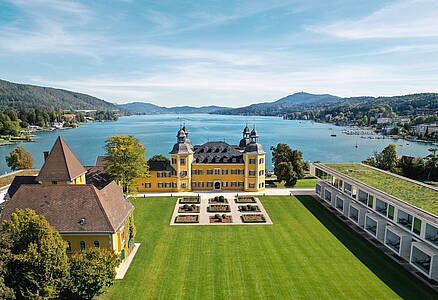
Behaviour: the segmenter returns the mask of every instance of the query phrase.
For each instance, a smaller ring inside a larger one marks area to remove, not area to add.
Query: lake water
[[[363,139],[356,136],[351,136],[340,133],[344,128],[328,124],[314,123],[310,121],[286,120],[276,117],[223,116],[219,115],[197,114],[195,115],[155,115],[122,117],[116,122],[92,123],[86,124],[74,129],[37,133],[38,142],[1,146],[0,151],[0,170],[2,174],[9,170],[4,159],[17,145],[22,146],[33,155],[35,168],[41,168],[43,161],[43,151],[49,151],[58,135],[61,135],[84,165],[94,165],[97,156],[105,154],[103,148],[106,138],[112,135],[135,135],[147,149],[147,157],[160,153],[167,156],[176,140],[176,135],[181,122],[185,122],[189,132],[189,137],[193,144],[202,144],[208,141],[224,140],[231,144],[239,144],[245,124],[248,123],[250,129],[255,124],[260,137],[259,140],[267,154],[267,165],[272,165],[270,147],[276,145],[281,142],[289,144],[293,149],[298,149],[303,152],[304,159],[310,161],[319,160],[323,162],[358,162],[372,155],[374,151],[380,151],[390,143],[396,144],[399,154],[418,156],[426,156],[431,145],[412,142],[408,145],[404,140],[380,139]],[[332,132],[338,135],[331,138]],[[354,148],[357,141],[358,148]]]

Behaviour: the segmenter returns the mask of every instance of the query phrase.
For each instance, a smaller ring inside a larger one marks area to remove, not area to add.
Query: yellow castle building
[[[216,191],[225,190],[248,191],[255,192],[265,190],[265,153],[262,146],[258,141],[259,137],[255,127],[251,132],[247,125],[243,131],[243,136],[238,145],[231,145],[223,141],[210,141],[202,145],[193,145],[188,137],[189,133],[185,125],[177,132],[177,141],[170,153],[170,161],[149,161],[150,177],[136,178],[136,188],[138,192],[178,192],[215,190]]]
[[[45,162],[37,176],[16,176],[8,189],[6,203],[1,215],[1,220],[9,219],[16,209],[32,209],[38,214],[44,216],[47,220],[61,235],[68,245],[67,254],[93,247],[112,250],[124,261],[133,247],[133,235],[131,231],[133,223],[132,215],[135,207],[125,197],[121,189],[117,183],[107,178],[102,168],[98,166],[84,167],[63,139],[58,137],[51,151],[44,153]]]

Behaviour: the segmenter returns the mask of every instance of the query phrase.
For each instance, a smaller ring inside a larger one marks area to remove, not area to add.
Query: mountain
[[[4,106],[17,109],[27,109],[29,108],[45,110],[61,109],[66,110],[87,110],[110,111],[121,110],[113,104],[95,97],[85,94],[59,89],[23,84],[19,84],[3,80],[0,80],[0,106]]]
[[[233,109],[223,110],[218,110],[212,113],[218,114],[239,115],[278,115],[296,111],[300,111],[305,108],[308,109],[318,106],[325,106],[342,101],[344,101],[343,98],[327,94],[311,94],[303,92],[299,92],[282,98],[273,102],[266,102],[254,104],[247,106]]]
[[[223,110],[225,111],[231,108],[216,106],[206,106],[200,107],[184,106],[170,107],[158,106],[150,103],[140,102],[133,102],[129,103],[116,105],[120,108],[128,111],[133,113],[144,114],[167,114],[176,113],[182,114],[205,113],[210,113],[219,110]]]

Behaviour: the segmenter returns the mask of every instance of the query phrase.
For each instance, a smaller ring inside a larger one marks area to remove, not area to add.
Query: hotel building
[[[189,133],[185,125],[177,132],[177,141],[170,153],[170,161],[149,162],[150,177],[136,178],[136,188],[138,192],[179,192],[212,190],[261,191],[265,190],[265,153],[262,146],[258,141],[259,136],[255,128],[251,131],[246,125],[243,131],[243,136],[238,145],[231,145],[223,141],[210,141],[202,145],[193,145],[188,137]]]
[[[318,196],[334,209],[338,211],[384,245],[398,257],[407,261],[416,269],[417,273],[430,279],[438,280],[438,189],[416,181],[359,163],[329,164],[313,163],[311,167],[311,173],[320,179],[316,185],[316,192]]]

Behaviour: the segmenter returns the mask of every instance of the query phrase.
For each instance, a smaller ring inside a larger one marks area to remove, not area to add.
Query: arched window
[[[99,248],[100,247],[99,240],[95,240],[94,243],[95,248]]]
[[[66,250],[68,254],[69,253],[71,252],[71,242],[72,241],[68,240],[67,241],[68,246]]]
[[[82,251],[86,249],[86,245],[85,241],[80,241],[79,244],[81,252]]]

